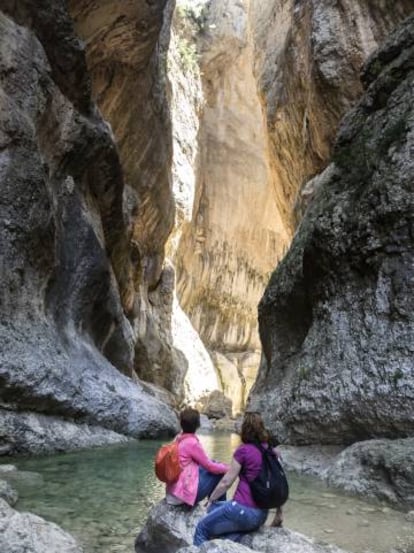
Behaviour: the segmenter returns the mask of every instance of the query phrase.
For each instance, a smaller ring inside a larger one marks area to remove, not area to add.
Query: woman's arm
[[[228,470],[229,466],[224,463],[218,463],[213,461],[209,459],[204,450],[199,442],[195,442],[191,450],[191,456],[194,461],[208,471],[214,474],[224,474]]]
[[[211,494],[209,499],[209,503],[213,502],[224,494],[230,487],[238,476],[241,469],[241,465],[233,458],[231,462],[229,470],[225,474]]]

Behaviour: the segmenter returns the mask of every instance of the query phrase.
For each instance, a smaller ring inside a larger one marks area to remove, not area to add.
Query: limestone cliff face
[[[175,133],[175,191],[181,203],[184,190],[191,190],[184,203],[188,208],[179,210],[178,229],[172,255],[177,273],[177,293],[180,303],[211,354],[216,369],[218,386],[233,402],[233,412],[241,412],[258,364],[260,345],[258,337],[256,307],[272,268],[291,239],[279,216],[270,179],[266,140],[266,125],[253,73],[253,46],[246,3],[222,2],[200,3],[198,14],[179,5],[182,19],[192,19],[193,31],[183,24],[177,30],[176,48],[184,64],[193,53],[193,66],[189,72],[182,68],[183,81],[195,85],[197,91],[195,106],[191,109],[190,86],[173,85],[173,96],[180,99],[173,104],[173,113],[183,113],[183,104],[190,106],[178,120],[175,129],[189,127],[188,112],[192,114],[191,138],[186,140]],[[176,70],[170,72],[170,78],[176,82]]]
[[[247,372],[254,379],[258,365],[257,306],[271,270],[285,254],[304,206],[313,193],[312,183],[299,194],[306,180],[327,165],[339,120],[362,93],[359,74],[363,62],[388,33],[412,8],[409,1],[398,1],[392,11],[386,5],[374,6],[374,2],[298,2],[288,1],[250,2],[214,1],[198,3],[197,13],[187,8],[187,13],[198,26],[197,41],[198,67],[201,71],[201,82],[197,82],[196,109],[185,109],[185,114],[192,113],[191,137],[182,149],[183,139],[175,134],[175,144],[180,147],[178,181],[188,183],[180,189],[192,191],[186,196],[189,207],[179,219],[173,258],[177,272],[177,291],[180,303],[212,355],[223,390],[240,410],[244,400],[238,401]],[[173,92],[189,107],[194,73],[186,71],[183,78],[190,86],[176,87]],[[250,352],[249,365],[240,366],[240,352]],[[195,43],[195,37],[186,36],[186,48]],[[173,112],[182,110],[181,102],[176,102]],[[190,179],[183,176],[190,165]],[[177,74],[175,66],[170,79]],[[189,117],[182,117],[188,125]]]
[[[252,406],[262,408],[267,415],[268,422],[281,438],[295,443],[350,442],[377,436],[390,437],[413,435],[414,427],[413,360],[414,326],[413,312],[414,250],[413,244],[414,110],[413,92],[414,80],[414,15],[369,60],[364,70],[362,80],[365,91],[361,100],[342,122],[330,166],[316,180],[316,194],[285,258],[273,275],[259,308],[260,333],[265,356],[252,398]]]
[[[334,2],[330,0],[271,0],[267,2],[249,2],[255,48],[255,71],[266,112],[269,147],[272,169],[272,177],[278,200],[278,207],[288,227],[293,229],[301,218],[303,205],[312,193],[312,186],[304,190],[303,196],[298,198],[298,193],[308,179],[325,167],[331,154],[339,120],[361,95],[362,91],[359,75],[363,63],[394,27],[413,11],[412,0],[397,0],[391,3],[374,0],[341,0]]]
[[[124,214],[124,183],[121,163],[111,131],[93,103],[82,45],[76,35],[64,2],[25,2],[2,1],[0,15],[0,96],[1,269],[0,376],[0,400],[2,408],[40,412],[97,425],[135,436],[155,435],[175,428],[176,420],[173,412],[159,401],[144,392],[143,387],[123,374],[133,375],[135,323],[130,299],[135,297],[137,256],[133,244],[134,230]],[[160,272],[150,265],[148,281],[154,288]],[[1,441],[9,440],[2,425]]]
[[[269,177],[269,161],[267,156],[265,123],[253,73],[253,45],[250,34],[247,6],[243,3],[225,2],[213,2],[209,7],[204,24],[206,31],[202,38],[200,60],[204,105],[200,120],[198,136],[199,149],[196,188],[191,224],[184,227],[176,258],[177,270],[177,288],[181,304],[209,348],[226,352],[258,349],[256,306],[270,271],[289,239],[275,205],[274,194]]]

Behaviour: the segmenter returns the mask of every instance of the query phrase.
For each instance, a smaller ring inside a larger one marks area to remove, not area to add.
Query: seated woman
[[[229,470],[211,494],[208,503],[208,514],[201,519],[197,525],[194,538],[194,545],[199,545],[208,540],[220,537],[237,541],[246,533],[256,530],[266,521],[268,510],[259,508],[253,499],[250,489],[249,481],[253,480],[261,471],[262,455],[259,449],[252,444],[261,443],[263,447],[270,447],[268,437],[262,418],[258,413],[246,413],[241,428],[241,439],[243,443],[236,449]],[[232,501],[217,501],[233,483],[238,476],[239,481]],[[281,511],[278,511],[278,518],[281,518]]]
[[[182,471],[177,481],[166,486],[166,499],[167,503],[174,505],[186,504],[192,506],[209,496],[229,467],[229,465],[224,463],[219,463],[209,459],[204,450],[195,433],[200,425],[200,414],[196,409],[186,408],[180,414],[180,424],[183,432],[176,438],[179,442],[179,460]]]

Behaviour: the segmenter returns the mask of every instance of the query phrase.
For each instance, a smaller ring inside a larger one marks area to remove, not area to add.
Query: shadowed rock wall
[[[363,98],[342,122],[331,164],[316,180],[316,194],[286,256],[273,275],[259,306],[259,321],[264,357],[250,405],[263,409],[269,423],[282,439],[294,443],[347,443],[373,437],[404,437],[414,433],[413,355],[414,333],[413,305],[414,259],[413,230],[413,191],[414,105],[412,92],[414,84],[414,15],[404,24],[367,63],[361,80],[365,90]]]
[[[180,397],[187,363],[183,355],[172,346],[171,317],[174,285],[174,273],[171,266],[163,268],[165,243],[173,227],[175,206],[172,191],[171,172],[172,150],[171,115],[166,95],[167,87],[166,60],[169,41],[171,19],[174,3],[163,0],[152,2],[128,0],[122,3],[112,0],[91,4],[89,0],[70,0],[69,6],[78,34],[85,42],[87,64],[92,84],[92,95],[106,119],[110,122],[119,151],[125,180],[124,208],[128,231],[133,269],[132,274],[124,274],[121,282],[122,300],[125,311],[132,324],[134,336],[134,367],[137,374],[144,379],[165,387]]]
[[[1,245],[0,400],[2,405],[12,409],[42,412],[91,423],[136,436],[148,436],[175,429],[176,420],[172,410],[144,392],[141,385],[132,381],[134,362],[134,330],[126,300],[134,291],[135,263],[128,220],[124,216],[123,195],[124,185],[122,168],[111,130],[102,118],[91,98],[90,87],[82,44],[76,36],[64,2],[27,2],[2,2],[0,16],[0,48],[2,63],[0,67],[0,119]],[[2,441],[9,439],[1,434]]]

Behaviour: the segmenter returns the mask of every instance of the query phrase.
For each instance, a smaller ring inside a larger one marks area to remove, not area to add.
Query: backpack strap
[[[258,442],[251,442],[247,445],[251,445],[256,447],[260,452],[262,456],[262,465],[264,461],[264,459],[267,465],[266,455],[266,451],[268,451]],[[242,464],[242,467],[240,473],[241,475],[245,476],[246,479],[249,483],[249,481],[246,474],[245,468]]]

